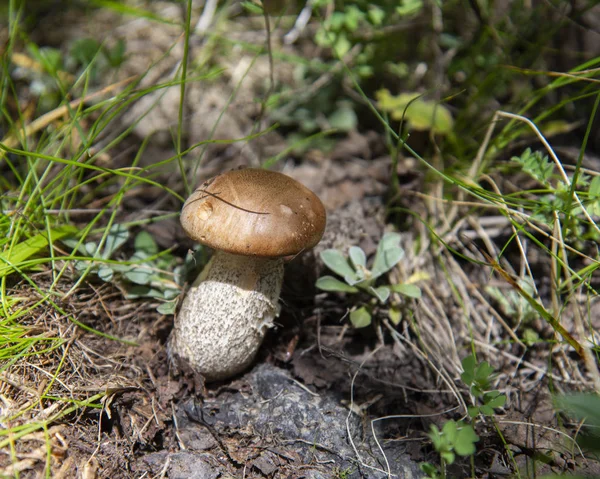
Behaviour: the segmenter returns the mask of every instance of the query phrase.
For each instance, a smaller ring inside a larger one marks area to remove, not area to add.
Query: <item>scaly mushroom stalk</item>
[[[279,313],[278,301],[284,275],[283,260],[236,255],[217,251],[185,296],[169,344],[169,355],[174,352],[188,361],[191,366],[209,381],[230,377],[244,370],[254,359],[266,333]]]

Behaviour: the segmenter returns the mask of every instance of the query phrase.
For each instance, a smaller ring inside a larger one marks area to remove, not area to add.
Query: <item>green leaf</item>
[[[61,51],[57,49],[49,47],[44,47],[39,49],[39,57],[37,58],[44,67],[45,70],[51,74],[55,74],[58,70],[62,68],[62,63],[63,63]]]
[[[349,256],[354,266],[366,268],[366,255],[360,247],[353,246],[349,248]]]
[[[425,131],[430,130],[434,133],[439,134],[449,134],[452,130],[454,125],[452,116],[449,110],[444,106],[433,101],[429,101],[422,98],[421,94],[417,93],[403,93],[397,96],[392,96],[387,89],[383,89],[376,92],[376,97],[381,110],[389,113],[394,120],[400,121],[405,120],[412,129],[419,131]]]
[[[327,118],[331,128],[342,132],[346,132],[355,129],[358,123],[358,119],[354,109],[348,106],[340,106]]]
[[[473,354],[465,357],[462,361],[463,372],[461,376],[462,381],[468,386],[470,387],[473,383],[475,377],[475,373],[476,359]]]
[[[400,6],[396,7],[397,13],[401,16],[408,16],[416,14],[422,9],[423,5],[423,0],[400,0]]]
[[[240,2],[240,4],[244,9],[253,14],[260,15],[262,14],[263,10],[261,6],[251,1],[244,1]]]
[[[370,287],[369,290],[373,294],[374,294],[381,303],[385,303],[388,299],[390,294],[390,290],[389,287],[385,286],[381,286],[376,288]]]
[[[163,291],[164,299],[169,300],[176,298],[180,295],[181,291],[180,289],[176,289],[169,286]]]
[[[495,371],[487,361],[483,361],[477,366],[475,374],[475,382],[478,383],[479,387],[483,389],[487,389],[488,388],[492,373]]]
[[[170,301],[163,303],[156,308],[157,312],[161,314],[166,315],[174,314],[176,310],[177,302],[177,301],[173,300],[175,301]]]
[[[449,465],[453,464],[455,460],[455,455],[453,452],[449,451],[445,451],[440,453],[440,457]]]
[[[88,267],[89,262],[87,261],[76,261],[74,264],[76,271],[81,272],[87,269]]]
[[[73,226],[61,226],[49,230],[49,236],[46,232],[38,234],[17,244],[12,248],[0,254],[0,279],[14,272],[19,268],[21,263],[35,255],[45,251],[48,246],[56,241],[69,236],[75,236],[80,230]]]
[[[600,199],[600,176],[594,176],[594,177],[591,181],[589,187],[589,193],[590,197],[598,199]]]
[[[314,39],[316,44],[322,47],[330,47],[332,43],[335,34],[329,32],[323,28],[319,28],[315,34]]]
[[[428,434],[434,448],[437,452],[441,452],[443,444],[443,438],[441,432],[435,424],[430,424],[430,431]]]
[[[450,444],[453,444],[457,436],[458,432],[458,427],[457,423],[453,420],[448,420],[442,428],[442,432],[443,436],[447,439]]]
[[[134,253],[130,259],[130,261],[138,263],[142,263],[146,262],[146,261],[149,256],[146,252],[142,250],[139,250]]]
[[[391,322],[396,326],[399,324],[402,318],[402,315],[400,310],[394,307],[391,307],[388,312],[388,316]]]
[[[334,31],[339,31],[345,26],[346,16],[344,12],[334,11],[329,17],[326,21],[330,29]]]
[[[413,284],[398,284],[394,285],[389,286],[393,291],[404,295],[411,298],[417,299],[421,298],[422,294],[421,289],[417,286]]]
[[[480,406],[480,411],[484,416],[488,416],[489,417],[494,415],[494,409],[490,406],[486,404]]]
[[[350,6],[345,9],[344,15],[344,22],[346,27],[348,31],[353,32],[358,29],[360,20],[364,18],[364,13],[360,9],[355,6]]]
[[[426,474],[427,477],[432,479],[436,479],[439,477],[440,473],[438,469],[433,465],[425,462],[426,463],[420,463],[419,466],[422,472]]]
[[[488,406],[495,408],[503,407],[506,403],[507,398],[505,394],[500,394],[499,391],[491,391],[484,394],[483,399],[484,403]]]
[[[471,394],[472,394],[477,397],[481,397],[484,393],[484,392],[476,383],[472,385],[470,389]]]
[[[73,238],[64,238],[60,240],[62,241],[61,242],[73,250],[73,254],[79,253],[80,254],[84,256],[87,256],[88,254],[85,243],[80,243],[77,239]]]
[[[404,255],[404,250],[399,246],[401,237],[400,234],[388,232],[384,234],[378,246],[372,269],[372,278],[377,278],[391,269],[401,260]]]
[[[345,33],[340,33],[337,37],[334,44],[333,48],[337,56],[341,58],[351,49],[352,45],[348,39]]]
[[[525,328],[523,331],[522,335],[522,339],[523,341],[526,345],[531,346],[535,344],[540,339],[539,336],[538,332],[531,328]]]
[[[375,26],[381,25],[385,17],[385,13],[384,10],[376,6],[370,6],[367,15],[370,22],[372,24]]]
[[[371,314],[364,306],[350,312],[350,320],[352,324],[355,328],[362,328],[371,325]]]
[[[104,47],[103,52],[109,63],[111,67],[116,68],[120,66],[125,60],[125,55],[126,47],[124,39],[119,39],[113,48],[108,48]]]
[[[134,242],[134,247],[136,251],[141,251],[145,253],[149,256],[156,255],[159,251],[159,249],[151,234],[144,230],[136,235]]]
[[[335,292],[355,293],[359,291],[356,287],[351,286],[331,276],[323,276],[317,280],[315,286],[322,291]]]
[[[150,268],[142,266],[136,266],[131,269],[123,274],[126,279],[131,282],[140,285],[147,285],[152,280],[153,272]]]
[[[475,444],[479,439],[472,426],[470,425],[462,424],[458,431],[456,438],[454,442],[454,448],[455,452],[461,456],[469,456],[474,454],[476,450]]]
[[[124,2],[121,0],[90,0],[90,4],[112,10],[118,13],[123,17],[130,16],[136,19],[140,19],[144,18],[161,24],[174,25],[182,28],[182,25],[178,22],[169,18],[171,16],[164,16],[159,12],[155,13],[149,10],[146,10],[129,5],[130,2]]]
[[[74,60],[84,67],[87,67],[94,59],[101,47],[100,43],[96,40],[92,38],[81,38],[73,42],[71,47],[70,54]]]
[[[338,250],[334,249],[328,249],[321,252],[320,256],[326,266],[337,274],[345,278],[347,277],[353,279],[358,280],[356,272],[348,262],[347,258]]]
[[[522,170],[542,184],[548,185],[548,180],[552,177],[554,170],[554,163],[549,160],[547,156],[538,151],[532,152],[530,148],[526,148],[521,155],[512,157],[511,160],[520,164]]]
[[[126,264],[118,263],[112,263],[104,265],[100,266],[102,267],[106,267],[110,268],[113,272],[117,273],[124,273],[130,270],[131,266]]]
[[[113,276],[113,270],[110,266],[102,265],[98,268],[97,274],[100,279],[106,282],[110,282],[112,280]]]
[[[556,397],[555,401],[558,407],[566,411],[571,416],[579,420],[585,420],[587,424],[593,425],[596,429],[596,433],[596,434],[600,435],[600,431],[596,428],[600,428],[600,396],[594,394],[584,393],[577,393]]]
[[[104,250],[102,254],[102,259],[107,259],[111,257],[114,252],[119,248],[128,240],[129,236],[128,230],[126,226],[118,224],[113,224],[110,229],[105,241],[104,246]]]
[[[479,413],[479,407],[475,406],[468,406],[467,410],[470,417],[472,418],[476,417]]]
[[[156,288],[151,287],[146,285],[135,285],[127,289],[126,297],[130,299],[141,298],[150,298],[165,299],[165,293]]]
[[[84,246],[85,254],[92,257],[95,257],[98,250],[98,246],[97,242],[89,241],[84,244]]]

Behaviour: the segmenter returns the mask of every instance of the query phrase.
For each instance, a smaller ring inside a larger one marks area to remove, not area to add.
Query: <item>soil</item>
[[[481,251],[488,241],[503,245],[512,232],[506,221],[484,231],[462,208],[454,211],[424,195],[426,174],[412,157],[401,157],[397,165],[388,154],[382,134],[374,131],[353,131],[339,139],[330,155],[316,151],[279,163],[276,168],[307,185],[321,197],[328,210],[328,226],[321,245],[288,264],[277,327],[270,331],[252,369],[228,382],[207,385],[197,373],[168,361],[165,346],[174,317],[156,312],[157,302],[126,299],[127,292],[117,284],[88,281],[59,303],[65,316],[49,305],[40,305],[22,321],[32,331],[42,328],[64,340],[60,348],[22,363],[2,376],[4,409],[36,396],[53,376],[49,373],[40,386],[40,370],[51,370],[67,358],[50,395],[77,400],[99,394],[98,408],[76,409],[46,431],[24,436],[0,456],[0,474],[28,478],[51,476],[57,478],[332,478],[424,477],[417,464],[424,461],[440,463],[427,435],[431,427],[465,417],[469,392],[460,379],[462,361],[475,343],[479,359],[486,360],[499,372],[492,385],[509,399],[493,419],[485,418],[475,426],[481,441],[473,463],[459,458],[448,472],[455,477],[503,478],[519,470],[535,474],[577,472],[591,477],[600,475],[598,463],[585,458],[558,426],[572,427],[554,411],[549,390],[564,392],[592,387],[592,379],[570,349],[559,344],[549,353],[546,346],[524,348],[510,337],[517,327],[485,288],[494,287],[509,295],[510,285],[490,274],[490,269],[462,259],[461,254],[487,262]],[[416,278],[424,293],[420,300],[394,297],[402,315],[398,326],[391,325],[381,310],[370,328],[349,328],[346,315],[355,302],[350,296],[315,291],[314,282],[326,270],[318,255],[323,249],[359,246],[371,257],[382,235],[393,223],[401,232],[405,257],[391,279],[400,282]],[[266,57],[239,52],[222,60],[226,81],[190,83],[186,96],[187,142],[191,145],[207,138],[242,138],[252,133],[261,108],[253,101],[263,93],[270,66]],[[126,39],[129,59],[112,81],[152,69],[139,86],[161,83],[181,59],[180,30],[141,19],[128,22],[106,11],[91,25],[73,17],[54,44],[65,45],[80,34],[97,34],[105,28]],[[128,167],[137,147],[150,136],[141,167],[174,155],[171,128],[178,123],[179,90],[178,85],[144,97],[115,121],[114,133],[131,127],[135,133],[104,159],[111,168]],[[198,181],[238,165],[256,166],[262,158],[282,151],[288,146],[285,138],[273,130],[251,142],[209,145],[199,163],[196,154],[185,157],[186,170]],[[150,210],[178,211],[181,205],[162,191],[144,186],[125,198],[118,221],[145,219]],[[174,218],[143,226],[163,248],[173,248],[181,262],[192,245]],[[26,298],[23,306],[36,304],[39,297],[25,282],[14,282],[6,292]],[[433,238],[417,217],[439,224],[457,222],[442,238]],[[182,193],[180,172],[164,170],[158,180]],[[262,41],[264,32],[245,25],[231,35]],[[155,2],[153,9],[177,19],[181,12],[170,2]],[[504,268],[518,270],[519,252],[506,250]],[[552,330],[540,321],[531,326],[544,338],[552,339]],[[293,83],[293,72],[282,69],[277,71],[277,81]],[[40,286],[52,281],[49,271],[32,276]],[[58,286],[57,297],[70,291],[74,277]],[[252,61],[257,62],[242,83],[240,68]],[[536,264],[538,278],[548,277],[549,265]],[[396,167],[399,190],[390,184],[392,164]],[[49,24],[67,24],[58,13],[47,18]],[[572,330],[573,311],[564,314],[564,326]],[[591,314],[593,330],[600,331],[600,314]],[[51,418],[54,402],[48,401],[41,413]],[[102,192],[107,198],[115,192],[108,185]],[[200,44],[192,52],[201,57]],[[598,311],[598,299],[589,306]],[[75,219],[83,227],[87,218]],[[112,338],[89,332],[87,327]]]

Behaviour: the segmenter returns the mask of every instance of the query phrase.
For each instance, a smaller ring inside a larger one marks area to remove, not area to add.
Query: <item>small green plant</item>
[[[510,160],[519,164],[522,170],[543,185],[549,185],[549,180],[553,177],[554,165],[549,160],[547,156],[538,151],[532,151],[529,147],[519,156],[513,156]]]
[[[489,363],[485,361],[478,363],[474,355],[469,355],[463,359],[462,363],[463,371],[461,378],[470,391],[476,404],[472,406],[468,407],[468,413],[473,418],[480,414],[487,416],[493,416],[495,408],[503,407],[506,402],[506,395],[502,394],[496,390],[491,390],[491,385],[494,375],[494,370]]]
[[[473,455],[476,451],[475,444],[479,439],[472,425],[462,421],[449,420],[443,426],[441,430],[433,424],[428,435],[436,452],[440,455],[440,468],[430,463],[421,463],[419,468],[431,479],[446,479],[446,466],[453,464],[457,455],[464,457]],[[468,413],[471,418],[481,415],[486,416],[494,416],[494,408],[503,407],[506,402],[506,396],[495,390],[491,390],[491,384],[495,372],[489,363],[485,361],[478,363],[474,355],[469,355],[462,360],[463,371],[461,378],[469,390],[474,399],[474,405],[468,408]]]
[[[315,41],[319,46],[331,48],[335,52],[337,56],[342,57],[351,49],[355,41],[354,38],[355,33],[369,29],[380,27],[386,16],[385,12],[381,7],[372,4],[367,8],[356,3],[352,3],[344,6],[342,10],[335,11],[323,21],[315,36]],[[368,66],[368,62],[364,63],[365,69],[362,75],[367,76],[372,73]],[[332,3],[331,0],[319,0],[316,4],[323,6]]]
[[[554,225],[556,212],[562,213],[567,216],[565,221],[568,231],[573,232],[577,238],[585,238],[585,236],[594,234],[594,228],[587,231],[583,227],[583,211],[580,205],[572,200],[572,186],[566,182],[562,176],[557,175],[554,171],[555,165],[543,153],[526,148],[519,156],[512,157],[511,161],[517,164],[523,172],[527,174],[543,186],[547,190],[539,195],[539,200],[535,205],[533,211],[533,218],[550,226]],[[592,178],[588,175],[582,173],[573,177],[570,181],[575,183],[577,193],[584,199],[583,203],[589,215],[598,215],[600,211],[600,177],[596,176]]]
[[[457,455],[465,457],[473,455],[476,449],[475,444],[479,439],[472,426],[462,421],[449,420],[443,426],[441,430],[436,426],[432,424],[428,435],[436,452],[440,455],[440,468],[437,467],[430,463],[421,463],[420,468],[430,479],[444,479],[446,476],[446,467],[454,463]]]
[[[353,309],[350,313],[350,320],[354,327],[358,328],[365,327],[371,324],[374,306],[386,304],[392,291],[413,298],[420,298],[421,294],[420,288],[414,284],[376,285],[377,280],[394,267],[404,256],[404,251],[400,245],[400,234],[388,232],[384,234],[379,244],[371,267],[367,269],[367,260],[365,252],[359,247],[354,246],[350,248],[347,257],[340,250],[330,249],[321,252],[320,256],[326,266],[344,279],[344,282],[332,276],[323,276],[317,280],[316,287],[324,291],[348,293],[365,293],[371,297],[371,301]],[[391,313],[390,318],[397,324],[396,314]]]
[[[339,467],[334,467],[332,471],[332,477],[338,478],[341,479],[346,479],[351,476],[350,475],[352,471],[352,468],[348,467],[348,468],[343,469]]]
[[[325,18],[315,35],[315,43],[323,47],[331,48],[341,58],[355,45],[359,43],[364,43],[363,35],[368,31],[374,37],[378,29],[393,23],[403,17],[412,16],[421,12],[424,3],[420,0],[402,0],[399,6],[395,6],[393,2],[363,2],[359,1],[339,3],[332,0],[316,0],[313,4],[316,9],[334,4],[338,9]],[[374,49],[372,45],[367,45],[361,56],[357,61],[360,66],[357,72],[361,77],[367,77],[373,74],[372,64],[374,59]]]
[[[79,274],[94,273],[104,282],[117,282],[126,292],[126,298],[138,298],[142,297],[159,299],[165,301],[156,309],[163,314],[172,314],[176,306],[176,300],[181,290],[176,279],[181,276],[182,266],[176,267],[172,274],[168,273],[175,261],[174,257],[167,252],[160,253],[158,246],[150,234],[146,231],[142,231],[136,235],[133,244],[135,251],[127,261],[117,261],[111,260],[115,252],[129,241],[129,231],[124,225],[116,224],[110,228],[103,244],[92,241],[84,243],[79,242],[75,239],[63,239],[65,244],[90,259],[79,260],[75,262],[75,269]]]

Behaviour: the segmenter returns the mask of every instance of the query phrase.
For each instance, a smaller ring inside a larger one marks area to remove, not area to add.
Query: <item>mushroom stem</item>
[[[176,354],[186,360],[209,381],[226,379],[244,370],[253,360],[266,333],[279,313],[278,301],[283,279],[283,260],[236,255],[217,250],[211,259],[185,296],[180,310],[176,317],[173,331],[169,341],[169,356]]]

